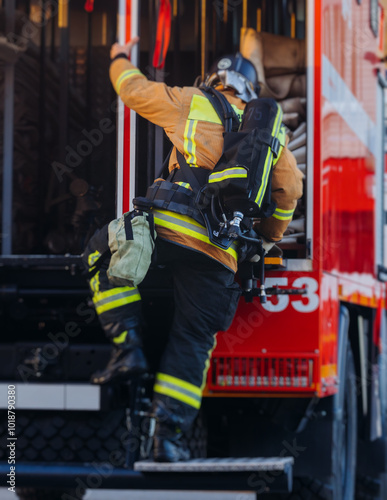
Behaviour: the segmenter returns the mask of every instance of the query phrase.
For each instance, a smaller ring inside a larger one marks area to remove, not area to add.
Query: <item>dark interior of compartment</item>
[[[9,42],[20,48],[15,64],[14,95],[14,137],[12,182],[9,187],[12,192],[12,214],[4,215],[0,203],[1,219],[12,221],[12,254],[79,254],[92,233],[115,216],[116,178],[116,97],[108,76],[110,46],[117,38],[117,1],[107,2],[94,1],[94,12],[85,12],[85,0],[70,0],[67,24],[53,2],[16,1],[6,0],[0,10],[0,35],[6,34]],[[290,39],[302,41],[305,37],[305,0],[277,1],[264,0],[246,1],[217,0],[212,2],[177,0],[171,1],[172,11],[171,41],[165,67],[155,71],[152,62],[158,13],[156,0],[140,2],[140,68],[148,78],[163,81],[170,85],[191,85],[218,56],[239,50],[242,25],[257,32],[273,33],[285,47]],[[160,169],[170,146],[167,138],[155,127],[139,117],[137,140],[137,193],[142,195]],[[305,171],[306,157],[306,107],[305,90],[279,96],[290,138],[289,146],[297,157],[299,167]],[[282,244],[288,257],[305,257],[305,203],[302,199]],[[266,64],[264,55],[264,76],[268,91],[278,95],[278,78],[290,79],[289,74],[305,75],[305,66],[291,69]],[[4,98],[7,94],[4,50],[0,51],[0,110],[4,113]],[[15,19],[10,24],[9,7],[15,3]],[[0,131],[1,137],[8,118],[4,116]],[[0,183],[5,179],[0,166]],[[206,9],[204,23],[202,13],[204,4]]]
[[[6,34],[8,41],[14,44],[19,51],[14,67],[14,124],[12,216],[12,254],[76,254],[81,252],[87,240],[97,227],[113,218],[115,214],[116,145],[115,128],[115,95],[108,78],[110,44],[116,39],[117,2],[96,2],[94,12],[88,14],[84,9],[84,1],[71,0],[67,27],[59,27],[62,15],[55,2],[15,2],[15,15],[11,17],[8,4],[0,12],[0,34]],[[0,80],[1,96],[4,97],[6,68],[4,59],[0,58],[1,72]],[[0,110],[4,113],[4,99],[0,97]],[[5,127],[9,116],[4,116]]]

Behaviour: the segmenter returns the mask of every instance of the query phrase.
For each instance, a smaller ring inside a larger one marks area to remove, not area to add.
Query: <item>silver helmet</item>
[[[235,55],[226,55],[216,61],[212,66],[204,81],[204,85],[214,87],[220,83],[226,88],[233,88],[236,92],[236,96],[246,103],[258,97],[260,88],[258,82],[257,73],[254,66],[249,60],[244,58],[239,52]]]

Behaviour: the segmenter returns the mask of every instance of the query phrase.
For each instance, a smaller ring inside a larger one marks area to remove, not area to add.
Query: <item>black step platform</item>
[[[16,482],[18,487],[36,487],[41,488],[43,483],[45,488],[76,488],[81,485],[86,488],[159,490],[175,490],[196,491],[201,490],[224,491],[251,491],[257,493],[258,499],[260,494],[271,492],[282,493],[291,492],[292,488],[293,457],[275,458],[227,458],[197,459],[176,463],[160,463],[148,461],[135,462],[135,470],[123,468],[114,468],[111,464],[105,463],[82,464],[22,463],[17,464]],[[9,471],[9,464],[0,461],[0,486],[8,486],[6,482]]]
[[[164,477],[167,482],[169,477],[177,489],[203,489],[244,490],[256,491],[257,493],[272,492],[292,492],[292,477],[294,461],[292,457],[249,458],[219,458],[197,459],[173,463],[164,463],[149,461],[139,461],[134,464],[134,471],[143,473],[150,482]]]

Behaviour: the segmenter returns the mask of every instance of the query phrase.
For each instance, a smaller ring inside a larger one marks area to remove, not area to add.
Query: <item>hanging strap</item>
[[[85,276],[86,274],[87,279],[90,279],[95,276],[95,275],[100,269],[105,261],[110,257],[111,253],[109,248],[103,252],[97,260],[92,267],[92,270],[86,271]]]

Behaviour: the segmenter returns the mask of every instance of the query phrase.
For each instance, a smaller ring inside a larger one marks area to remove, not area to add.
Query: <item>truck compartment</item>
[[[14,14],[9,7],[0,9],[0,34],[4,35],[0,61],[0,108],[5,114],[0,133],[4,134],[4,127],[13,122],[13,161],[4,161],[0,170],[3,198],[0,207],[2,230],[2,255],[78,255],[95,230],[116,216],[116,193],[123,188],[117,184],[116,164],[117,114],[116,97],[108,76],[110,46],[117,38],[117,2],[96,3],[92,12],[85,12],[83,0],[75,0],[59,10],[52,4],[44,12],[39,4],[18,0]],[[140,10],[140,68],[148,78],[163,81],[170,85],[191,85],[218,56],[239,50],[241,29],[252,29],[261,43],[262,96],[270,95],[278,99],[284,111],[284,124],[288,127],[289,147],[296,156],[299,168],[306,174],[306,123],[305,2],[296,2],[284,10],[272,2],[230,2],[225,9],[221,2],[207,3],[205,25],[201,14],[202,2],[178,2],[173,14],[171,40],[165,67],[159,71],[152,66],[157,14],[153,3],[142,2]],[[136,192],[140,196],[158,175],[170,145],[158,128],[137,117]],[[305,218],[307,209],[304,195],[281,244],[287,258],[306,258]],[[289,43],[300,48],[294,67],[289,66]],[[271,47],[280,48],[280,58],[276,57]],[[13,62],[10,71],[9,53]],[[13,106],[5,105],[11,98]],[[0,153],[3,161],[4,148]]]

